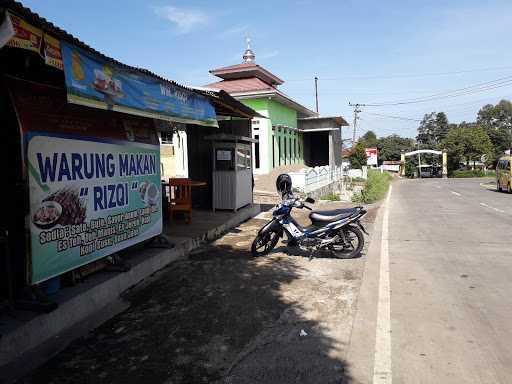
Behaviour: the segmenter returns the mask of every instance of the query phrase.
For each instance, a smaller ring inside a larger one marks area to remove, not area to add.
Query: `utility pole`
[[[418,175],[420,179],[422,178],[421,175],[421,155],[419,151],[420,149],[420,144],[418,141]]]
[[[316,105],[316,109],[317,115],[319,112],[318,93],[318,77],[315,76],[314,81],[315,79],[315,95]]]
[[[350,102],[349,101],[349,106],[353,106],[354,108],[353,128],[353,132],[352,143],[353,146],[355,143],[356,134],[357,126],[357,120],[359,119],[358,115],[362,110],[359,108],[365,106],[365,104],[358,104],[360,103],[353,104]]]

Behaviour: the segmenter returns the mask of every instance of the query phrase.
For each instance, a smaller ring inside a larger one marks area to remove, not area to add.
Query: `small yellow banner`
[[[46,64],[57,68],[63,71],[63,64],[59,41],[48,34],[44,33],[43,40],[43,44],[44,56]]]
[[[15,32],[15,36],[8,41],[6,45],[17,48],[27,49],[35,52],[41,55],[41,51],[43,34],[42,30],[35,27],[26,22],[22,19],[16,16],[9,13],[8,15],[11,21]]]

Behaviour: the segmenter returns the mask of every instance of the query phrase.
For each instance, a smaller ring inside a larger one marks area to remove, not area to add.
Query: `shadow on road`
[[[304,271],[297,259],[278,255],[256,259],[250,258],[247,244],[254,235],[256,227],[249,227],[226,235],[235,239],[231,243],[208,246],[191,255],[189,259],[176,262],[159,275],[155,281],[127,295],[131,307],[72,345],[22,382],[29,383],[265,383],[350,383],[345,362],[341,359],[343,346],[336,342],[322,324],[313,317],[307,316],[300,297],[283,296],[283,289],[298,282]],[[310,288],[306,284],[296,291],[302,296]],[[321,302],[315,303],[319,314],[326,310]]]

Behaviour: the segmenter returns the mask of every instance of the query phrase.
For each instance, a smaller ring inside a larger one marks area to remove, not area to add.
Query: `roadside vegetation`
[[[352,201],[358,203],[363,203],[367,204],[375,202],[384,198],[386,194],[393,176],[387,172],[380,173],[380,171],[372,169],[368,169],[368,178],[361,192],[355,193],[352,198]]]
[[[320,198],[320,200],[339,201],[340,201],[340,199],[339,195],[333,192],[330,192],[330,193],[323,195]]]
[[[450,177],[457,178],[464,178],[485,177],[489,177],[493,178],[497,177],[495,171],[485,171],[477,169],[473,170],[461,169],[453,171],[453,172],[450,176]]]
[[[483,105],[472,120],[455,123],[450,123],[445,112],[427,112],[417,126],[417,134],[415,138],[402,137],[395,134],[384,137],[377,137],[373,131],[367,131],[354,147],[349,158],[352,168],[360,168],[365,162],[364,148],[377,148],[379,164],[385,161],[399,161],[402,152],[408,152],[419,149],[446,150],[448,157],[448,176],[453,177],[493,177],[492,173],[484,173],[484,169],[494,169],[498,160],[512,146],[512,103],[508,100],[502,100],[495,104]],[[429,165],[432,169],[433,176],[440,175],[442,169],[441,156],[430,154],[421,154],[421,165]],[[418,171],[418,156],[407,157],[405,173],[409,177],[417,177]]]

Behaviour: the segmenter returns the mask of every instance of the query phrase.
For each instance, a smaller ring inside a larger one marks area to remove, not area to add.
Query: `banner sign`
[[[378,164],[378,157],[377,159],[378,153],[378,149],[376,148],[365,148],[365,152],[367,157],[367,165],[373,165],[377,166]]]
[[[125,69],[92,55],[77,47],[61,42],[61,49],[64,65],[65,79],[68,95],[68,101],[73,103],[159,119],[211,126],[217,126],[215,110],[206,97],[144,74]]]
[[[30,224],[32,261],[32,283],[39,282],[160,234],[162,229],[161,192],[159,147],[133,143],[107,143],[69,138],[46,136],[33,136],[28,143],[27,164],[29,168]]]
[[[9,38],[5,45],[16,48],[26,49],[38,53],[44,59],[46,64],[62,70],[63,65],[60,48],[60,41],[45,33],[40,29],[33,26],[22,19],[16,16],[6,12],[6,18],[0,28],[0,49],[2,46],[2,35],[6,35],[11,28],[13,32]]]
[[[60,42],[56,39],[49,35],[45,33],[43,36],[43,41],[42,45],[45,62],[46,64],[57,68],[63,70],[64,68],[61,53],[60,46]]]
[[[9,80],[9,86],[24,134],[25,158],[29,188],[30,208],[26,222],[30,230],[31,255],[30,282],[34,284],[78,267],[160,234],[162,230],[161,177],[160,172],[160,151],[157,137],[152,120],[131,117],[70,105],[66,102],[65,91],[34,83]]]
[[[8,46],[30,50],[39,54],[40,54],[41,50],[41,46],[43,33],[39,28],[34,27],[20,18],[12,14],[8,13],[8,17],[9,17],[13,27],[15,34],[7,43]]]

